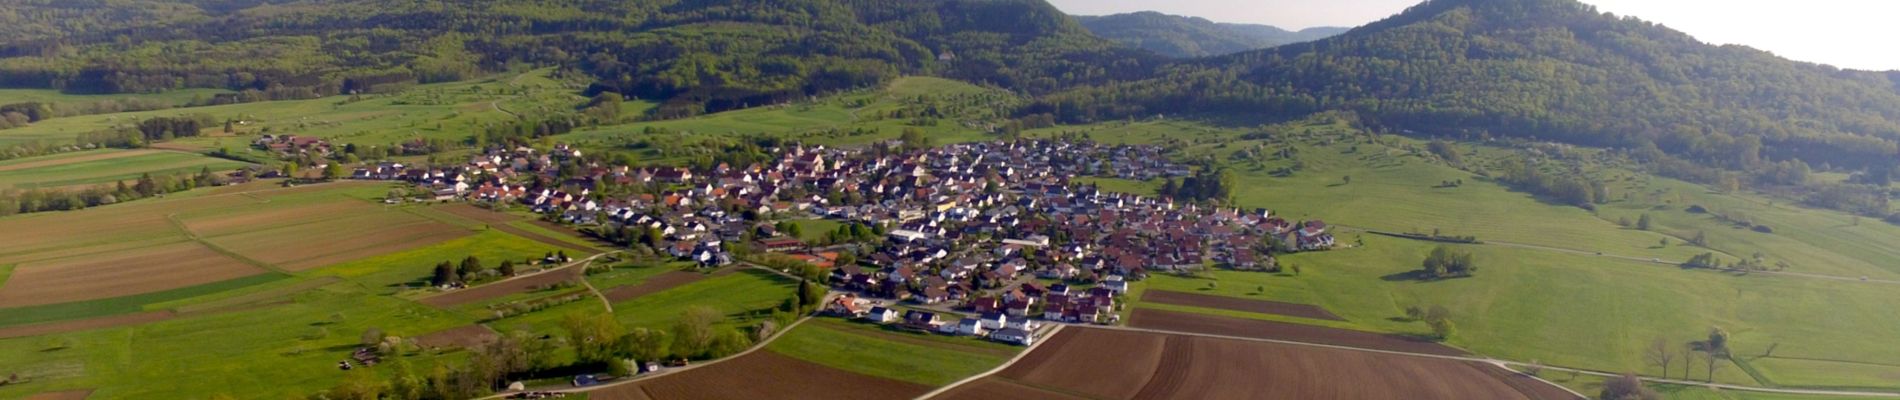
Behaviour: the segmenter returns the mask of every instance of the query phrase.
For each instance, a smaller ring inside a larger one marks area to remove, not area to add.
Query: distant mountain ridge
[[[1350,28],[1336,27],[1318,27],[1292,31],[1267,25],[1229,23],[1218,23],[1203,18],[1172,15],[1149,11],[1101,16],[1074,16],[1081,25],[1098,36],[1174,58],[1190,58],[1228,54],[1320,39],[1346,32]]]

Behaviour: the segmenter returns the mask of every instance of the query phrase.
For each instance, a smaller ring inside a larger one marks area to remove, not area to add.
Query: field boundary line
[[[1097,326],[1075,325],[1083,328],[1130,331],[1208,337],[1213,338],[1294,345],[1407,356],[1487,363],[1497,365],[1524,367],[1533,365],[1529,363],[1483,357],[1455,356],[1420,353],[1304,342],[1288,340],[1246,337],[1119,326]],[[1639,379],[1650,382],[1731,390],[1786,394],[1888,398],[1900,398],[1900,392],[1791,389],[1776,388],[1660,378],[1638,375]],[[1602,377],[1619,377],[1625,374],[1577,368],[1541,365],[1541,369],[1577,373]]]
[[[956,388],[1001,372],[1010,367],[1036,350],[1050,341],[1045,338],[1030,346],[1002,364],[990,370],[963,379],[938,388],[914,398],[922,400],[936,397]],[[1042,337],[1047,338],[1054,336],[1070,325],[1066,324],[1055,324],[1053,328]]]
[[[182,221],[176,218],[176,212],[165,216],[166,220],[187,237],[189,241],[194,242],[214,252],[236,260],[274,272],[287,275],[293,275],[289,272],[274,265],[250,258],[216,245],[205,240],[185,226]]]

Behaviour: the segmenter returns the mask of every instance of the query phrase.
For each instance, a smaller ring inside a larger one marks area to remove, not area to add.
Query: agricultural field
[[[1575,398],[1563,389],[1512,376],[1492,366],[1448,360],[1207,337],[1077,328],[1061,331],[1028,356],[998,374],[976,382],[969,388],[954,388],[939,398],[1050,397],[1049,392],[1068,397],[1123,399],[1166,397],[1195,398],[1305,398],[1562,399]]]
[[[876,400],[914,397],[930,391],[928,386],[842,371],[768,351],[757,351],[709,366],[670,374],[636,384],[621,385],[590,392],[590,399],[601,400],[768,399],[809,399]]]
[[[1730,331],[1737,355],[1760,356],[1774,346],[1773,356],[1829,361],[1751,363],[1762,379],[1729,362],[1716,371],[1718,382],[1794,387],[1834,385],[1900,387],[1900,381],[1878,379],[1897,354],[1874,338],[1900,336],[1900,320],[1880,311],[1900,305],[1887,283],[1857,281],[1856,277],[1891,278],[1892,237],[1900,237],[1900,227],[1782,203],[1746,194],[1715,193],[1694,185],[1641,174],[1630,180],[1645,186],[1613,189],[1638,194],[1600,206],[1598,212],[1550,204],[1442,163],[1421,150],[1423,142],[1395,136],[1368,136],[1339,124],[1295,122],[1291,134],[1267,148],[1296,148],[1297,158],[1235,162],[1237,197],[1246,207],[1265,207],[1290,219],[1320,218],[1333,225],[1342,249],[1281,257],[1282,265],[1299,266],[1300,272],[1267,273],[1220,271],[1193,277],[1161,275],[1144,282],[1149,288],[1320,306],[1352,323],[1348,328],[1403,334],[1427,334],[1425,324],[1403,320],[1405,306],[1442,306],[1450,310],[1459,332],[1449,343],[1486,356],[1608,371],[1660,372],[1641,359],[1642,347],[1659,338],[1679,345],[1705,336],[1712,326]],[[1114,123],[1039,132],[1086,131],[1099,141],[1180,144],[1185,155],[1214,154],[1225,160],[1239,150],[1267,142],[1238,140],[1239,131],[1172,123]],[[1437,244],[1363,233],[1359,230],[1474,235],[1487,244],[1455,246],[1474,252],[1482,267],[1475,277],[1421,282],[1408,276]],[[1791,260],[1788,271],[1836,275],[1845,279],[1685,270],[1674,265],[1698,253],[1713,252],[1726,261],[1750,256],[1758,250],[1771,260]],[[1734,227],[1711,216],[1687,211],[1688,204],[1746,213],[1758,223],[1775,227],[1773,235]],[[1133,308],[1305,323],[1271,315],[1139,302]],[[1622,227],[1617,220],[1649,212],[1658,226],[1650,231]],[[1471,164],[1487,162],[1501,150],[1460,145]],[[1123,181],[1103,184],[1118,190],[1146,191],[1161,183]],[[1685,234],[1707,231],[1709,248],[1686,244]],[[1658,208],[1646,199],[1667,198],[1675,205]],[[1274,173],[1297,163],[1301,168],[1288,175]],[[1464,184],[1440,188],[1442,182],[1459,180]],[[1817,374],[1846,378],[1816,379]]]
[[[386,145],[417,138],[436,138],[461,141],[490,123],[515,121],[518,114],[541,113],[557,109],[570,110],[585,100],[575,94],[579,89],[548,77],[551,70],[544,69],[468,81],[419,85],[393,93],[363,95],[359,98],[336,96],[306,100],[276,101],[54,118],[25,127],[0,131],[0,146],[37,140],[50,143],[71,143],[78,134],[110,128],[149,118],[201,114],[220,120],[243,121],[236,126],[237,134],[285,133],[323,137],[340,144]],[[243,154],[249,139],[219,135],[176,140],[177,146],[208,151],[226,147]]]
[[[833,368],[856,373],[935,387],[942,386],[996,367],[1020,351],[1021,347],[964,338],[951,341],[919,334],[888,331],[879,326],[821,318],[816,318],[788,332],[767,346],[769,351]]]
[[[214,172],[225,172],[249,165],[241,162],[208,157],[196,154],[155,150],[92,150],[37,157],[0,161],[0,189],[41,189],[83,187],[135,180],[143,174],[162,175],[190,175],[208,169]]]

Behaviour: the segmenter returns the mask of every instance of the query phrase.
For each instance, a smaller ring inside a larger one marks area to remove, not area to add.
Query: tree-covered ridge
[[[1900,129],[1900,100],[1892,74],[1851,71],[1791,61],[1742,46],[1712,46],[1657,24],[1595,12],[1594,8],[1571,0],[1438,0],[1423,3],[1391,18],[1329,39],[1173,65],[1154,79],[1078,89],[1050,97],[1024,113],[1054,113],[1062,121],[1086,121],[1123,116],[1180,113],[1290,117],[1328,109],[1358,110],[1370,124],[1425,134],[1467,136],[1504,135],[1637,148],[1652,143],[1668,154],[1729,168],[1755,168],[1769,161],[1796,159],[1839,166],[1893,165]]]
[[[1272,26],[1251,24],[1217,23],[1202,18],[1170,15],[1154,12],[1137,12],[1102,16],[1075,16],[1076,20],[1093,33],[1101,37],[1175,58],[1188,58],[1221,55],[1321,39],[1345,32],[1348,28],[1322,27],[1291,31]]]
[[[385,85],[455,80],[520,64],[561,65],[594,78],[594,92],[611,91],[664,102],[655,112],[668,118],[786,101],[812,95],[878,84],[905,73],[939,75],[1040,93],[1076,84],[1135,79],[1148,75],[1159,59],[1092,36],[1047,4],[1036,0],[942,0],[891,2],[851,0],[653,0],[649,1],[559,0],[515,1],[491,0],[333,0],[276,4],[263,0],[182,0],[162,2],[178,7],[177,18],[148,18],[119,8],[144,6],[145,2],[52,2],[42,5],[50,13],[84,14],[91,23],[67,25],[29,20],[20,30],[60,33],[53,36],[12,36],[0,40],[0,86],[56,88],[72,92],[145,92],[190,87],[208,87],[265,92],[267,98],[294,98],[372,90]]]

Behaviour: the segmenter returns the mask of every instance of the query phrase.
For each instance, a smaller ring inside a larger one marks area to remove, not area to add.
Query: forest
[[[882,84],[903,75],[935,75],[1010,90],[1029,100],[1011,105],[1000,125],[1011,131],[1070,123],[1176,116],[1245,124],[1283,120],[1334,110],[1356,113],[1369,130],[1431,138],[1473,140],[1508,138],[1625,149],[1658,174],[1721,187],[1798,188],[1812,204],[1879,215],[1900,151],[1900,72],[1863,72],[1793,61],[1743,46],[1713,46],[1656,23],[1604,13],[1574,0],[1430,0],[1391,17],[1330,38],[1214,57],[1176,59],[1103,38],[1042,0],[791,0],[767,2],[732,0],[534,0],[325,0],[286,6],[282,0],[134,0],[103,2],[24,0],[0,14],[0,87],[52,88],[75,93],[149,92],[183,88],[219,88],[238,91],[213,102],[239,102],[382,91],[414,84],[457,80],[525,66],[553,66],[591,82],[584,95],[635,98],[660,104],[635,118],[666,119],[772,104]],[[1519,175],[1518,185],[1578,204],[1589,204],[1586,186]],[[46,111],[21,104],[0,111],[0,125],[31,123]],[[513,127],[516,135],[564,132],[572,121],[544,121]],[[1851,174],[1846,182],[1817,183],[1806,176],[1817,171]],[[1175,28],[1129,23],[1123,30]],[[589,107],[596,120],[609,107]]]

